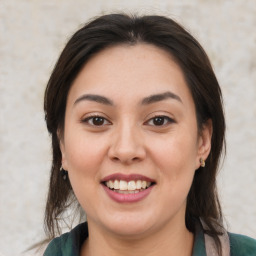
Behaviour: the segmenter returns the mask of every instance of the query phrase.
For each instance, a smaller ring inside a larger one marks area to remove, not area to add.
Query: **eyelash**
[[[162,127],[172,123],[175,123],[175,120],[167,116],[161,115],[157,115],[144,122],[144,124],[157,127]],[[111,125],[112,123],[104,117],[103,117],[99,115],[93,115],[88,117],[87,117],[81,121],[83,122],[81,123],[85,123],[89,125],[97,127],[101,127],[107,125]],[[89,122],[97,121],[96,118],[100,119],[101,123],[99,125]],[[155,121],[161,121],[159,125],[152,123],[154,124],[149,124],[152,122],[154,122]],[[163,124],[162,122],[163,120]]]
[[[167,116],[163,115],[157,115],[151,118],[147,121],[144,123],[149,124],[151,122],[157,121],[157,119],[165,119],[163,120],[164,122],[164,123],[159,125],[153,124],[149,125],[152,126],[156,126],[154,127],[160,126],[162,127],[172,123],[175,123],[175,120]]]
[[[83,122],[81,123],[85,123],[92,126],[99,127],[106,125],[110,125],[112,123],[106,119],[106,118],[99,115],[93,115],[88,117],[87,117],[81,121]],[[91,123],[90,124],[90,120],[91,122],[96,121],[96,118],[101,119],[103,122],[103,124],[98,125]],[[105,123],[106,121],[107,123],[107,124]]]

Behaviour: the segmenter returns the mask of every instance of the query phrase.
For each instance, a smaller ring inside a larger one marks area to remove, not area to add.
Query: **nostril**
[[[117,161],[119,161],[119,158],[117,157],[113,157],[112,160]]]
[[[118,161],[129,162],[139,161],[141,159],[138,157],[131,158],[129,159],[130,158],[124,159],[123,160],[118,157],[114,156],[116,157],[112,157],[113,162],[114,161]]]
[[[130,164],[138,162],[142,161],[141,160],[139,157],[129,158],[128,157],[126,158],[113,157],[112,159],[111,157],[112,161],[116,162],[120,162],[124,164]]]

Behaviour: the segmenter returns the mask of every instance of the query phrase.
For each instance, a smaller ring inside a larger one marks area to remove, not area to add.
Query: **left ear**
[[[211,150],[212,126],[212,120],[210,119],[208,119],[203,125],[200,132],[199,131],[198,146],[198,151],[197,155],[196,164],[197,170],[200,166],[200,159],[203,159],[205,162]]]
[[[68,169],[66,157],[65,150],[64,139],[64,135],[62,134],[61,133],[59,129],[58,128],[57,134],[59,141],[59,145],[62,157],[61,164],[62,162],[62,168],[67,171]]]

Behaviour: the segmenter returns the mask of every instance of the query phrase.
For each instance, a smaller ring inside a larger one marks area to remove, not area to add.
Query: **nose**
[[[146,156],[146,152],[141,134],[138,127],[127,125],[121,125],[114,131],[114,135],[111,139],[111,145],[109,149],[108,155],[111,160],[117,162],[128,165],[133,163],[142,161],[145,157]]]

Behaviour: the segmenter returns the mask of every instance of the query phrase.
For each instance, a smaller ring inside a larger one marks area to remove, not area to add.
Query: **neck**
[[[191,256],[193,248],[194,238],[193,234],[186,229],[185,222],[182,227],[177,225],[170,227],[168,225],[158,231],[153,232],[149,235],[142,235],[137,237],[129,238],[111,234],[110,232],[106,231],[98,230],[95,226],[88,223],[89,231],[90,236],[85,242],[82,247],[81,256],[100,256],[104,255],[119,256],[140,256],[144,255],[151,256],[175,256],[180,255],[187,256]]]

